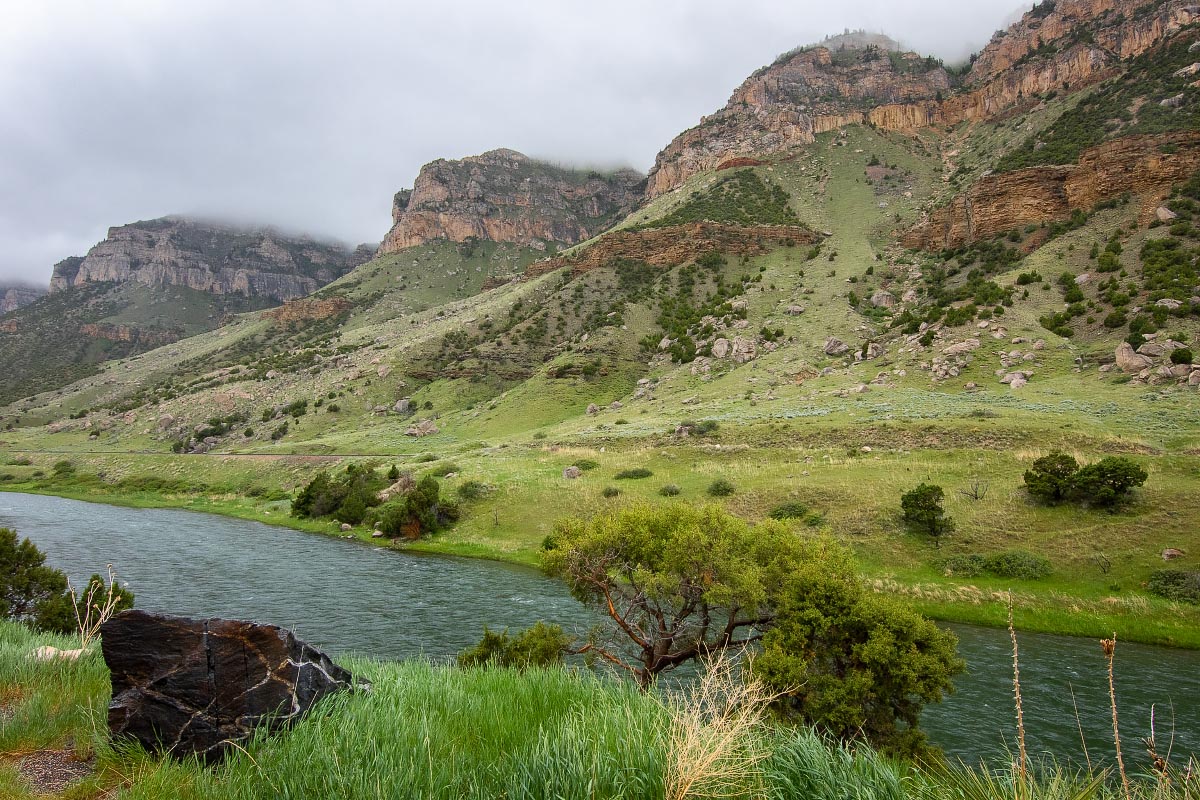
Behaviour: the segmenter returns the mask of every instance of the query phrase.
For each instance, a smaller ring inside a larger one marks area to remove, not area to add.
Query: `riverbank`
[[[967,582],[953,580],[923,566],[903,570],[860,557],[864,578],[873,590],[906,598],[922,613],[940,621],[998,627],[1007,625],[1008,597],[1012,596],[1016,628],[1031,632],[1077,636],[1100,639],[1116,634],[1120,640],[1200,650],[1200,609],[1133,592],[1111,593],[1068,577],[1029,581],[977,578]],[[371,538],[370,531],[359,527],[346,534],[330,521],[291,518],[289,499],[247,496],[231,492],[162,494],[148,491],[128,492],[103,491],[104,484],[77,485],[67,481],[49,483],[8,483],[4,489],[127,507],[176,509],[217,515],[328,536],[345,542],[430,555],[478,558],[530,568],[538,566],[538,550],[528,538],[517,542],[503,536],[484,538],[455,531],[414,542],[389,542]]]
[[[1006,764],[989,774],[976,765],[920,769],[880,757],[868,748],[832,746],[806,729],[779,727],[763,721],[738,730],[724,756],[709,759],[729,726],[720,715],[696,715],[686,697],[638,693],[631,685],[564,668],[517,670],[494,668],[461,669],[420,659],[397,662],[352,657],[338,660],[373,688],[329,697],[294,727],[277,735],[256,737],[216,769],[151,757],[136,747],[114,746],[107,740],[105,716],[110,692],[108,671],[95,647],[77,661],[35,661],[28,656],[40,644],[69,648],[74,640],[33,633],[21,625],[0,621],[0,778],[0,795],[17,800],[45,797],[118,797],[124,800],[262,799],[283,797],[392,798],[644,798],[682,797],[681,778],[695,779],[688,797],[717,796],[713,774],[728,779],[718,796],[836,800],[849,796],[899,800],[947,800],[964,797],[1061,796],[1116,797],[1117,786],[1091,785],[1093,779],[1045,764],[1037,772],[1039,785],[1016,786]],[[1188,786],[1133,780],[1132,798],[1185,799]],[[1150,772],[1144,754],[1128,754],[1130,773]],[[66,775],[71,785],[53,780]]]

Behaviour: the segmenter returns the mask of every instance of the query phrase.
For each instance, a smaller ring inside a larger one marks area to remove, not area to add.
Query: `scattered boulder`
[[[589,415],[595,415],[599,413],[599,406],[594,403],[587,405],[586,414]]]
[[[134,609],[116,615],[101,627],[103,656],[111,674],[112,698],[107,717],[113,737],[130,736],[151,752],[163,752],[180,760],[194,755],[211,764],[221,760],[236,742],[247,739],[257,727],[280,730],[305,715],[320,698],[351,687],[352,676],[320,651],[297,639],[291,631],[275,626],[220,619],[199,620],[151,613]]]
[[[1176,548],[1166,548],[1161,552],[1161,556],[1164,561],[1168,561],[1183,557],[1186,553]]]
[[[1174,220],[1179,216],[1174,212],[1164,206],[1159,206],[1155,211],[1155,215],[1159,222],[1166,223]]]
[[[1180,93],[1172,97],[1161,100],[1159,104],[1163,107],[1172,108],[1179,108],[1184,104],[1185,98],[1185,93]]]
[[[439,430],[434,420],[427,419],[409,427],[405,432],[405,436],[422,437],[438,433]]]
[[[949,345],[942,350],[943,354],[949,356],[959,356],[972,352],[980,347],[980,340],[976,338],[972,338],[961,342]]]
[[[169,414],[164,414],[157,419],[157,426],[160,431],[168,429],[174,425],[176,421],[175,417]]]
[[[583,471],[577,466],[572,465],[565,468],[562,472],[563,478],[572,480],[581,477]]]
[[[623,408],[623,404],[619,401],[613,401],[609,407],[612,410],[619,410]]]
[[[1115,363],[1120,370],[1127,373],[1136,373],[1151,366],[1153,362],[1149,357],[1137,354],[1128,342],[1123,342],[1115,349]]]
[[[723,359],[729,356],[731,345],[730,340],[723,338],[718,338],[711,344],[711,353],[714,358]]]
[[[348,532],[352,530],[353,526],[348,523],[343,523],[339,526],[340,532]]]
[[[885,290],[878,290],[870,297],[870,302],[873,307],[880,308],[893,308],[896,304],[896,297],[891,293]]]
[[[806,309],[801,305],[790,305],[785,309],[785,313],[791,316],[798,316],[804,313]]]
[[[736,363],[746,363],[757,358],[757,346],[754,338],[742,337],[738,336],[733,340],[731,348],[731,354],[732,360]]]
[[[1172,298],[1161,298],[1155,304],[1155,306],[1165,308],[1169,310],[1177,310],[1184,304],[1180,301]]]
[[[1136,352],[1141,355],[1151,358],[1157,358],[1163,356],[1166,351],[1164,345],[1156,342],[1145,342],[1138,348]]]
[[[382,379],[388,377],[391,372],[391,367],[388,365],[380,365],[376,371],[378,377]]]
[[[411,398],[403,398],[396,402],[393,407],[393,412],[397,414],[410,414],[413,410],[413,404]]]
[[[914,289],[910,288],[904,292],[901,298],[902,302],[907,303],[912,303],[917,301],[919,297],[918,292]]]
[[[832,356],[838,356],[843,355],[849,351],[849,346],[841,340],[835,337],[831,337],[825,342],[824,349],[825,354]]]

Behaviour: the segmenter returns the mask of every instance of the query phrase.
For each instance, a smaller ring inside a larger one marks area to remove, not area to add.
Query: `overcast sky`
[[[913,48],[952,60],[963,58],[1032,3],[1015,0],[610,0],[584,3],[573,0],[428,0],[422,3],[283,0],[119,1],[0,0],[0,279],[22,278],[44,283],[55,260],[85,253],[113,225],[175,213],[215,215],[285,227],[355,243],[380,240],[390,225],[391,195],[412,182],[422,164],[439,157],[456,158],[503,146],[565,163],[633,166],[644,171],[673,136],[721,106],[744,77],[785,50],[852,27],[886,32]]]

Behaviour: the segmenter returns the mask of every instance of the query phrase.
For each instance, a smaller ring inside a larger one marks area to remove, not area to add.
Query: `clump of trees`
[[[939,547],[941,537],[953,532],[955,528],[954,520],[947,516],[942,504],[944,497],[944,491],[941,486],[923,483],[901,496],[901,505],[904,523],[911,529],[931,536]]]
[[[413,538],[443,529],[459,519],[459,508],[454,502],[441,496],[440,483],[430,474],[418,481],[409,480],[408,485],[385,502],[381,496],[382,490],[404,478],[395,468],[382,477],[373,465],[350,464],[340,473],[319,472],[292,500],[291,515],[301,518],[332,519],[353,525],[372,523],[387,536]]]
[[[638,504],[588,519],[562,519],[544,545],[543,562],[548,573],[563,579],[575,598],[598,609],[607,618],[576,651],[625,671],[645,689],[660,675],[691,660],[759,644],[764,652],[753,661],[752,670],[772,690],[781,693],[775,705],[782,716],[844,739],[864,739],[886,751],[912,753],[924,747],[917,723],[921,707],[952,690],[951,678],[965,666],[955,653],[956,638],[898,603],[864,590],[848,551],[828,539],[802,539],[783,523],[771,519],[753,526],[716,506]]]
[[[107,611],[112,613],[133,607],[134,593],[116,584],[115,579],[106,580],[98,574],[93,574],[81,593],[73,591],[64,573],[45,564],[45,555],[28,538],[20,539],[15,531],[0,527],[0,616],[26,624],[40,630],[63,634],[79,632],[84,619],[88,617],[88,606],[99,598],[112,598]]]
[[[1024,475],[1025,486],[1030,495],[1050,505],[1071,502],[1111,509],[1126,501],[1131,490],[1144,484],[1148,478],[1147,472],[1132,460],[1124,457],[1106,457],[1097,462],[1081,466],[1073,456],[1053,450],[1049,455],[1038,458]]]

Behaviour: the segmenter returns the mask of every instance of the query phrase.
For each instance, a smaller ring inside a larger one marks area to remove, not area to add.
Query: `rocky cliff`
[[[641,199],[643,177],[628,169],[609,173],[565,169],[534,160],[512,150],[500,149],[460,160],[438,160],[423,166],[411,190],[398,192],[393,203],[393,225],[380,247],[380,253],[392,252],[440,238],[460,242],[472,238],[544,248],[547,244],[570,245],[588,239],[611,226],[635,207]]]
[[[102,282],[135,282],[155,287],[182,286],[215,294],[265,298],[280,302],[309,294],[371,257],[369,249],[352,251],[342,245],[285,235],[270,229],[249,229],[178,217],[167,217],[111,228],[106,239],[92,248],[85,257],[68,258],[55,266],[49,291]]]
[[[32,303],[47,293],[45,288],[22,285],[12,285],[0,284],[0,316]]]
[[[725,107],[678,137],[659,154],[649,176],[647,195],[653,197],[676,188],[694,174],[712,169],[728,158],[770,155],[813,140],[816,134],[850,124],[864,123],[888,130],[912,132],[923,127],[989,119],[1037,102],[1040,94],[1078,89],[1111,75],[1119,61],[1139,55],[1187,25],[1200,21],[1200,5],[1186,0],[1062,0],[1040,4],[1006,31],[997,34],[979,55],[959,87],[938,62],[910,53],[887,52],[885,48],[817,47],[793,51],[750,77],[736,90]]]
[[[986,176],[946,205],[933,211],[926,221],[909,232],[903,243],[909,247],[931,249],[954,247],[1029,224],[1039,224],[1068,218],[1075,209],[1086,210],[1126,192],[1146,198],[1148,204],[1169,192],[1172,185],[1186,180],[1200,168],[1200,132],[1152,136],[1128,136],[1085,150],[1077,165],[1035,167]]]

